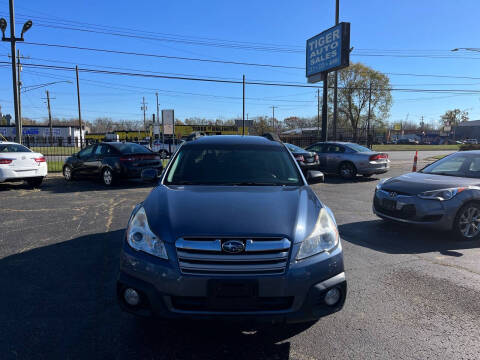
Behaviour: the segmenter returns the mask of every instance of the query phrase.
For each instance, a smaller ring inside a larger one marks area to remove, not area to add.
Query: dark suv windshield
[[[464,153],[460,152],[446,157],[428,166],[420,171],[423,173],[434,174],[448,176],[452,176],[474,178],[480,178],[480,154],[474,153]]]
[[[180,185],[231,185],[250,186],[291,185],[295,186],[304,185],[295,164],[287,151],[283,147],[263,146],[239,146],[231,145],[225,146],[215,145],[213,146],[187,146],[181,148],[166,176],[165,184]]]

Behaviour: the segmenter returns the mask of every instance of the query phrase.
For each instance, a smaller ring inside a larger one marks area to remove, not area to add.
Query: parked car
[[[331,210],[322,203],[307,183],[298,166],[283,143],[256,136],[214,136],[204,137],[185,143],[171,160],[160,180],[160,184],[132,212],[123,241],[117,287],[118,301],[123,310],[141,316],[155,315],[164,318],[204,318],[299,322],[311,321],[340,310],[343,306],[347,290],[344,270],[342,247],[336,223]],[[311,170],[308,175],[313,182],[320,174]]]
[[[175,153],[179,146],[180,146],[186,141],[171,138],[169,139],[165,139],[163,144],[161,140],[154,140],[152,147],[152,150],[160,154],[162,158],[165,158]]]
[[[318,154],[314,152],[310,152],[292,144],[285,143],[285,145],[292,153],[299,165],[302,171],[306,174],[308,170],[318,170],[320,165],[319,158]]]
[[[418,145],[419,143],[420,142],[414,139],[408,138],[400,138],[402,139],[398,139],[396,143],[399,145]]]
[[[162,170],[162,163],[159,155],[141,145],[128,142],[123,143],[117,142],[103,142],[88,146],[76,154],[66,159],[63,169],[64,178],[69,181],[77,177],[96,177],[101,179],[105,185],[110,186],[114,184],[117,179],[124,178],[140,178],[143,170],[152,169],[159,175]]]
[[[316,152],[319,156],[320,165],[319,169],[324,173],[337,174],[346,179],[353,179],[358,174],[368,177],[377,174],[386,173],[390,167],[390,161],[387,153],[375,152],[358,144],[346,142],[330,142],[324,143],[320,142],[309,146],[305,150]]]
[[[458,238],[466,240],[479,238],[480,232],[480,151],[465,151],[452,154],[426,167],[420,171],[381,181],[376,188],[373,205],[373,210],[379,217],[400,222],[428,226],[441,231],[452,231]]]
[[[23,145],[13,142],[0,141],[0,183],[6,181],[10,182],[15,181],[26,181],[29,186],[38,187],[42,184],[43,180],[47,174],[48,170],[46,159],[42,154],[31,150]]]

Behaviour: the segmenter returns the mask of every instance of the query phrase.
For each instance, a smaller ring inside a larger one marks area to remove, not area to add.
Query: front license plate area
[[[384,208],[390,211],[392,211],[396,210],[397,206],[397,201],[393,200],[385,199],[383,199],[382,204]]]
[[[255,280],[210,280],[208,283],[208,296],[213,299],[218,298],[245,298],[254,297],[258,295],[258,282]]]

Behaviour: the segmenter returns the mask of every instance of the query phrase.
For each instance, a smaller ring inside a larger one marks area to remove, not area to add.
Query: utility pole
[[[141,104],[142,104],[141,109],[142,110],[143,110],[144,127],[144,131],[146,134],[146,117],[147,103],[145,103],[145,97],[143,97],[143,100]]]
[[[243,75],[243,105],[242,122],[242,134],[244,137],[245,133],[245,75]]]
[[[14,111],[16,127],[16,138],[18,143],[22,143],[22,139],[21,118],[19,112],[19,106],[18,102],[19,92],[19,88],[17,83],[16,44],[17,41],[24,41],[23,34],[30,29],[32,25],[31,19],[24,23],[22,29],[20,38],[16,38],[15,33],[15,23],[14,2],[13,0],[9,0],[10,33],[10,38],[5,37],[5,32],[7,27],[7,23],[6,19],[2,18],[0,20],[0,29],[2,32],[2,41],[6,41],[10,42],[11,48],[11,58],[12,80],[13,93],[14,105]]]
[[[22,84],[21,79],[21,65],[20,58],[21,60],[20,52],[21,51],[17,50],[17,72],[18,80],[17,84],[18,88],[18,119],[19,119],[17,127],[20,141],[17,142],[22,143],[22,141],[21,141],[23,133],[22,118],[21,109],[22,111],[21,104],[21,88]]]
[[[368,111],[367,130],[367,147],[370,147],[370,132],[371,114],[371,107],[372,89],[372,84],[370,80],[369,89],[369,96]]]
[[[337,138],[337,120],[338,88],[338,71],[334,71],[334,84],[333,105],[333,140],[335,141]],[[335,26],[339,24],[339,0],[336,0],[335,22]]]
[[[51,112],[50,101],[49,91],[47,90],[46,90],[48,114],[49,120],[50,138],[50,144],[52,147],[53,143],[53,129]]]
[[[320,136],[320,104],[319,89],[317,89],[317,137],[319,140]]]
[[[327,106],[328,96],[328,73],[324,73],[323,86],[323,94],[322,115],[322,134],[321,141],[326,142],[328,139],[328,118],[327,120],[328,112]]]
[[[271,106],[272,110],[272,130],[274,133],[275,129],[275,108],[278,108],[275,106]]]
[[[79,82],[79,75],[78,66],[75,67],[76,71],[76,77],[77,93],[78,113],[78,118],[80,130],[80,148],[82,148],[83,141],[82,130],[82,126],[81,107],[80,97]]]

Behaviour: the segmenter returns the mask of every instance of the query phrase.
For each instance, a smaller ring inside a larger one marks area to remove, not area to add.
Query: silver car
[[[390,168],[390,161],[386,153],[375,152],[358,144],[346,142],[328,142],[324,143],[320,142],[309,146],[305,150],[315,152],[319,155],[320,165],[319,170],[325,173],[336,174],[340,175],[343,179],[353,179],[359,174],[367,177],[378,174],[386,173]]]
[[[480,151],[466,151],[452,154],[430,165],[416,173],[410,173],[397,177],[383,180],[377,185],[374,197],[373,210],[379,217],[406,223],[428,226],[443,231],[452,231],[458,239],[471,240],[480,238]]]

